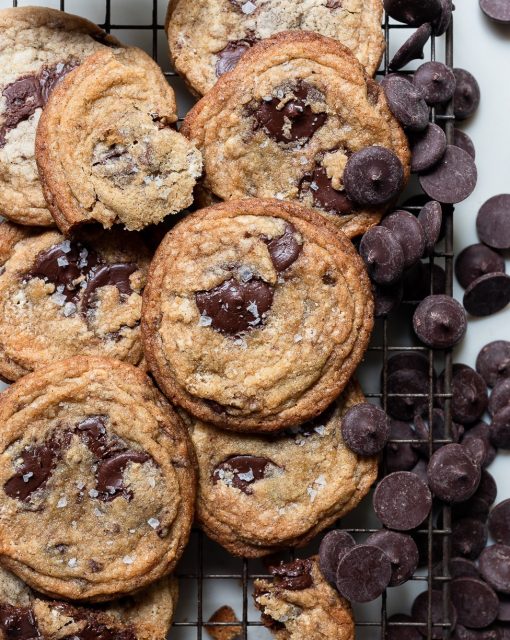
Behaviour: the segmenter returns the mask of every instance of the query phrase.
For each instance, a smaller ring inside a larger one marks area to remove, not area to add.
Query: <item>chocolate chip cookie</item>
[[[263,556],[289,547],[302,546],[318,533],[354,508],[366,494],[377,475],[377,458],[359,457],[344,444],[341,428],[342,417],[349,408],[365,400],[357,383],[351,383],[337,401],[316,418],[282,433],[264,437],[230,433],[205,424],[191,417],[187,418],[199,465],[199,485],[197,505],[197,518],[206,533],[234,554],[249,557]]]
[[[187,542],[194,510],[196,461],[185,426],[145,375],[132,366],[113,359],[78,356],[57,362],[16,382],[0,396],[0,553],[2,564],[35,589],[57,598],[99,601],[117,598],[142,588],[172,571]]]
[[[339,640],[353,640],[355,632],[353,614],[349,603],[338,594],[326,581],[319,568],[318,558],[313,557],[308,559],[298,559],[293,562],[272,567],[273,580],[257,579],[254,583],[254,598],[256,607],[261,611],[263,622],[278,640],[321,640],[328,638]]]
[[[177,581],[171,577],[163,578],[145,590],[119,601],[113,601],[102,607],[88,607],[81,605],[73,605],[67,602],[47,600],[40,597],[13,574],[0,567],[0,636],[7,639],[30,640],[42,639],[47,640],[98,640],[165,640],[170,626],[178,594]]]
[[[296,31],[279,34],[254,46],[231,73],[220,79],[215,86],[187,115],[181,131],[193,141],[203,153],[205,172],[203,188],[223,200],[248,197],[265,197],[296,201],[313,208],[351,237],[362,233],[379,221],[408,179],[410,158],[406,136],[390,111],[381,87],[366,76],[361,66],[347,48],[334,40],[316,34]],[[343,179],[349,175],[349,186]]]
[[[265,200],[248,199],[228,202],[201,210],[187,217],[169,232],[159,247],[152,263],[143,302],[142,327],[145,354],[151,371],[168,397],[204,422],[239,431],[267,432],[298,425],[320,414],[344,388],[365,351],[373,324],[373,304],[369,281],[360,258],[347,238],[315,213],[296,204]]]
[[[41,190],[34,154],[36,128],[43,108],[54,88],[64,76],[95,51],[119,45],[118,41],[95,25],[85,19],[52,9],[39,7],[6,8],[0,12],[0,108],[0,189],[2,193],[1,214],[20,224],[50,226],[54,224]]]
[[[15,380],[58,359],[80,354],[109,356],[138,365],[143,358],[140,332],[142,294],[152,253],[136,235],[121,231],[109,232],[92,231],[72,240],[66,239],[56,231],[22,227],[4,221],[0,227],[0,375],[7,380]]]
[[[131,48],[101,51],[92,56],[64,79],[53,93],[39,122],[36,141],[36,158],[45,195],[51,212],[59,228],[66,234],[85,223],[97,222],[107,229],[117,222],[130,230],[138,230],[150,224],[161,222],[167,215],[177,213],[193,203],[193,187],[202,171],[202,154],[183,136],[174,129],[177,117],[174,93],[157,64],[140,49]]]
[[[190,3],[185,0],[170,0],[166,27],[172,61],[177,71],[183,76],[193,92],[201,96],[209,91],[220,76],[234,68],[242,55],[258,41],[270,37],[279,32],[290,30],[301,30],[320,33],[340,41],[351,50],[370,75],[374,75],[379,66],[385,46],[381,27],[382,17],[382,0],[310,0],[200,0]]]

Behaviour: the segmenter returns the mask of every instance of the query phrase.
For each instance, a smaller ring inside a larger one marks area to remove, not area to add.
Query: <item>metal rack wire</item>
[[[191,542],[194,556],[194,568],[190,571],[182,571],[178,576],[182,583],[191,581],[195,585],[196,604],[191,620],[177,614],[171,638],[179,628],[188,632],[180,637],[201,639],[208,636],[204,626],[233,627],[240,628],[239,640],[247,640],[253,638],[249,631],[262,626],[259,616],[249,611],[250,583],[252,579],[269,576],[255,570],[253,561],[242,559],[238,571],[211,571],[210,560],[204,552],[205,538],[201,531],[193,530]],[[451,396],[452,356],[450,352],[435,352],[420,346],[400,346],[391,344],[390,333],[392,318],[378,320],[377,337],[368,349],[369,357],[378,358],[382,372],[382,388],[380,393],[367,393],[366,397],[378,399],[385,408],[389,397],[426,397],[428,402],[428,416],[431,424],[435,398],[442,398],[444,402],[445,420],[445,431],[442,439],[434,441],[431,429],[428,444],[431,453],[435,443],[450,442],[451,418],[450,402]],[[428,561],[426,575],[415,575],[412,580],[427,586],[429,607],[427,622],[387,622],[387,593],[382,596],[380,610],[376,620],[358,620],[356,624],[357,630],[368,629],[376,633],[369,636],[385,638],[388,625],[421,627],[422,633],[429,639],[439,630],[444,638],[448,637],[451,630],[451,622],[448,617],[449,591],[449,576],[448,569],[450,554],[451,515],[449,507],[442,507],[442,528],[435,528],[433,514],[418,533],[427,536]],[[388,394],[387,367],[388,358],[392,352],[413,351],[427,354],[429,361],[429,389],[427,395]],[[230,623],[208,622],[204,613],[205,595],[205,585],[212,581],[223,581],[234,580],[239,582],[242,599],[242,613],[239,621]],[[147,6],[147,22],[140,24],[125,24],[112,21],[112,0],[105,0],[105,18],[101,26],[107,31],[138,30],[151,33],[150,54],[158,62],[158,35],[164,28],[164,16],[158,14],[158,0],[137,0]],[[453,225],[452,210],[444,212],[445,222],[444,247],[429,258],[431,267],[437,259],[444,261],[446,276],[446,293],[451,295],[453,284]],[[437,538],[441,543],[441,575],[434,575],[434,589],[441,588],[443,597],[443,608],[441,620],[433,622],[431,609],[433,554]],[[392,34],[397,30],[409,30],[408,25],[394,24],[386,17],[382,27],[385,33],[386,49],[383,67],[378,76],[389,73],[389,53]],[[432,113],[431,118],[444,126],[448,141],[452,142],[454,121],[453,108],[450,104],[444,113]],[[444,61],[448,66],[453,67],[453,24],[445,35],[445,48]],[[434,365],[441,358],[444,364],[444,390],[439,393],[434,384]],[[344,529],[359,536],[372,532],[376,529],[363,527],[350,527]],[[436,38],[431,36],[429,60],[436,60]],[[420,440],[395,440],[396,443],[420,443]],[[170,81],[177,74],[173,71],[168,71],[164,74]],[[22,0],[11,0],[14,7],[25,4]],[[66,10],[66,0],[59,0],[60,10]],[[404,300],[403,305],[416,305],[415,301]],[[84,10],[89,0],[83,0]],[[419,207],[410,207],[411,212]]]

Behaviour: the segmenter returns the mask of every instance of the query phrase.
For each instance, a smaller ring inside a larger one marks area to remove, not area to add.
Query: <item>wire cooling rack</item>
[[[255,578],[267,577],[267,569],[261,561],[234,558],[195,529],[192,533],[190,543],[178,571],[180,582],[180,600],[170,637],[174,640],[199,640],[210,637],[205,627],[236,627],[229,640],[261,640],[272,636],[260,623],[260,615],[252,605],[252,583]],[[429,639],[449,636],[451,625],[448,617],[451,516],[449,507],[442,507],[441,528],[436,528],[437,513],[431,515],[419,532],[426,540],[428,563],[406,585],[388,590],[380,599],[368,605],[355,606],[357,636],[359,640],[385,638],[389,626],[414,625]],[[445,418],[445,431],[441,440],[428,440],[430,452],[435,442],[450,442],[451,414],[450,410],[452,357],[450,352],[432,351],[417,345],[409,331],[410,320],[417,301],[405,300],[397,317],[378,320],[365,362],[359,370],[366,396],[385,407],[390,396],[407,397],[403,394],[389,394],[387,390],[387,361],[393,352],[412,351],[428,354],[429,365],[428,415],[431,423],[434,400],[440,397],[444,400]],[[183,94],[184,89],[175,72],[168,68],[168,57],[164,43],[165,0],[131,0],[133,11],[128,11],[129,0],[42,0],[37,4],[69,11],[97,21],[106,31],[116,33],[119,38],[142,47],[162,66],[166,77],[176,90],[181,103],[191,104],[191,96]],[[350,532],[360,541],[366,536],[380,527],[371,510],[369,497],[357,510],[338,523],[338,527]],[[453,286],[453,219],[451,210],[445,212],[445,239],[430,259],[430,264],[439,263],[444,267],[446,274],[446,293],[451,295]],[[407,613],[415,596],[424,590],[428,590],[429,602],[428,620],[422,623],[388,623],[388,616],[398,612]],[[382,26],[386,41],[386,52],[379,76],[387,74],[392,51],[413,31],[405,25],[394,23],[386,17]],[[443,39],[432,37],[425,54],[426,60],[440,60],[453,67],[453,23]],[[209,618],[221,605],[231,605],[239,620],[235,623],[209,623]],[[453,110],[451,104],[442,114],[431,112],[431,118],[444,126],[448,141],[452,141],[454,121]],[[433,621],[431,610],[432,587],[443,590],[443,609],[441,619]],[[433,371],[445,367],[444,388],[440,394],[435,387]],[[317,542],[306,549],[297,552],[303,556],[317,551]],[[12,0],[12,6],[24,6],[36,3],[29,0]],[[127,15],[144,16],[140,21],[124,20]],[[366,380],[383,380],[372,390]],[[439,568],[433,557],[433,549],[440,552]],[[407,207],[416,214],[419,207]],[[399,443],[423,441],[394,440]],[[431,578],[434,567],[434,584]],[[418,394],[411,397],[425,397]]]

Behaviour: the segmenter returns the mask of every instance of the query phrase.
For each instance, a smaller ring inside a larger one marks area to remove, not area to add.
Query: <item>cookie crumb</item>
[[[225,626],[217,626],[206,624],[205,627],[210,636],[215,640],[240,640],[241,636],[241,625]],[[224,605],[217,610],[209,619],[209,623],[234,623],[239,622],[233,609],[229,606]]]

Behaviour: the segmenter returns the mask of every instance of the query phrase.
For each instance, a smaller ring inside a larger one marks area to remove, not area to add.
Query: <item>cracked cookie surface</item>
[[[42,191],[35,160],[35,138],[37,125],[42,111],[53,89],[64,76],[94,52],[119,45],[117,40],[92,23],[82,18],[51,9],[39,7],[19,7],[0,11],[0,122],[0,186],[2,194],[1,214],[20,224],[53,226],[54,222],[47,207]]]
[[[52,597],[93,601],[115,599],[142,588],[171,572],[187,543],[193,515],[196,482],[194,453],[184,424],[144,374],[130,365],[111,359],[79,356],[57,362],[16,382],[0,396],[0,553],[2,564],[35,589]]]
[[[256,436],[230,433],[205,424],[189,416],[185,417],[197,455],[199,472],[199,482],[197,502],[197,518],[207,535],[236,555],[255,557],[271,554],[283,549],[306,545],[311,538],[356,507],[376,479],[378,463],[376,458],[357,457],[344,443],[341,432],[342,415],[352,406],[365,400],[357,383],[350,383],[339,398],[323,414],[304,424],[273,436]]]
[[[192,3],[182,0],[170,0],[166,26],[171,56],[175,68],[185,79],[195,94],[202,95],[211,89],[219,77],[234,68],[241,56],[258,41],[272,36],[279,32],[291,30],[300,30],[316,32],[339,41],[351,50],[370,75],[374,75],[380,63],[385,46],[381,27],[383,10],[381,0],[196,0]]]
[[[145,355],[156,380],[168,397],[204,422],[239,431],[274,431],[299,424],[321,413],[343,389],[364,354],[373,324],[373,302],[365,269],[351,242],[314,212],[292,203],[281,203],[275,200],[238,200],[201,210],[187,217],[169,232],[159,247],[153,260],[143,301],[142,328]]]
[[[387,106],[382,88],[365,74],[361,66],[346,47],[329,38],[306,32],[284,32],[258,44],[245,54],[233,71],[221,78],[215,86],[186,116],[181,131],[194,142],[203,153],[205,174],[202,188],[223,200],[248,197],[265,197],[296,201],[313,208],[351,237],[361,234],[379,221],[392,202],[372,208],[354,204],[346,194],[343,181],[345,167],[352,154],[373,146],[382,146],[394,154],[402,166],[403,182],[409,177],[410,155],[406,136]]]
[[[140,330],[142,295],[152,254],[138,237],[120,230],[109,232],[91,231],[71,240],[52,230],[45,231],[4,222],[0,227],[0,376],[11,381],[59,359],[79,354],[109,356],[137,365],[142,361],[142,348]]]
[[[167,216],[178,212],[193,204],[193,187],[203,171],[200,151],[174,128],[177,118],[174,93],[157,64],[140,49],[131,48],[98,52],[62,81],[49,101],[39,122],[36,143],[36,158],[44,191],[49,207],[58,226],[66,234],[83,223],[99,222],[105,229],[119,223],[129,230],[138,230],[161,221]]]

